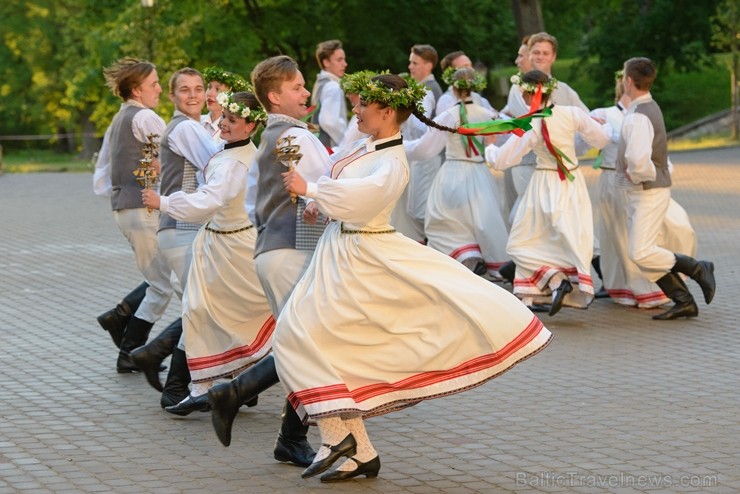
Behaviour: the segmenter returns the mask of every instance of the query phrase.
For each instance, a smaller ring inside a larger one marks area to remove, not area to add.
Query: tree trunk
[[[544,31],[544,23],[539,0],[511,0],[512,7],[518,36],[520,40],[525,36]]]

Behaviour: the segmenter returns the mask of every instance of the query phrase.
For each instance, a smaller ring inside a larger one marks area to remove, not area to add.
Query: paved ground
[[[105,201],[92,196],[89,175],[61,174],[3,175],[0,183],[0,494],[20,492],[221,493],[325,492],[416,493],[563,492],[703,492],[734,493],[740,491],[740,348],[735,295],[740,288],[740,148],[677,154],[674,196],[689,213],[700,238],[699,256],[716,261],[719,291],[712,306],[700,305],[700,317],[691,321],[659,322],[649,319],[654,312],[621,308],[604,299],[595,302],[588,311],[564,310],[554,318],[543,317],[556,337],[548,349],[498,379],[475,390],[368,421],[368,430],[384,462],[379,478],[331,486],[300,478],[301,469],[276,463],[270,456],[279,422],[280,388],[274,388],[261,397],[259,406],[242,412],[237,419],[232,447],[225,448],[215,439],[207,413],[177,419],[158,408],[158,394],[138,375],[118,375],[114,369],[115,354],[108,337],[98,326],[94,318],[139,282],[130,249],[115,226]],[[175,318],[180,304],[172,304],[167,319]],[[318,434],[312,430],[311,441],[318,443]]]

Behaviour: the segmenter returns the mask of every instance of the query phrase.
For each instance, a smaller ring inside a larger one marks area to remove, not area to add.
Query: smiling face
[[[252,122],[248,123],[246,119],[238,116],[228,111],[224,111],[224,116],[219,125],[221,132],[221,138],[229,143],[247,139],[255,128],[256,124]]]
[[[396,122],[395,113],[391,108],[387,107],[383,108],[377,103],[364,103],[361,98],[359,102],[353,109],[353,113],[357,115],[357,121],[358,129],[362,132],[370,135],[377,139],[389,137],[395,134],[399,131],[399,126]]]
[[[323,69],[332,74],[340,78],[344,76],[347,65],[346,58],[344,50],[340,48],[336,50],[326,59],[322,61]]]
[[[556,55],[552,43],[545,41],[534,43],[529,52],[529,59],[532,69],[541,71],[548,75],[552,74],[551,73],[552,66],[556,59]]]
[[[158,104],[162,90],[156,70],[153,70],[144,80],[142,84],[132,90],[133,99],[137,101],[147,108],[154,109]]]
[[[267,93],[272,106],[271,112],[283,114],[298,119],[305,117],[308,113],[307,103],[311,93],[305,87],[305,81],[303,76],[299,70],[292,79],[286,80],[281,83],[279,92],[273,92]]]
[[[202,78],[196,75],[180,74],[174,86],[174,91],[169,95],[177,110],[194,119],[199,120],[206,101],[204,84]]]
[[[225,92],[230,91],[230,88],[226,85],[218,81],[209,81],[206,93],[206,105],[210,114],[216,117],[221,116],[222,110],[216,99],[217,95],[221,92]]]

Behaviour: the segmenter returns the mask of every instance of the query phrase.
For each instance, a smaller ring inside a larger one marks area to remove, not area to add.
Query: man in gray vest
[[[169,83],[169,96],[175,107],[175,111],[162,136],[160,148],[161,173],[160,192],[164,196],[181,190],[187,193],[195,192],[199,184],[203,182],[203,171],[211,156],[220,150],[221,146],[214,141],[211,135],[200,123],[200,116],[206,101],[204,80],[199,71],[191,68],[177,70],[171,77]],[[179,402],[189,396],[188,384],[190,377],[184,350],[176,347],[182,336],[182,324],[180,320],[167,328],[148,344],[131,352],[131,358],[142,369],[151,385],[162,392],[160,405],[164,408],[177,406]],[[201,225],[178,221],[164,213],[160,213],[159,229],[157,236],[160,251],[179,282],[175,292],[181,298],[186,282],[192,254],[191,245]],[[161,361],[172,352],[172,358],[169,372],[164,388],[160,385],[158,373]],[[199,405],[188,402],[188,406],[208,409],[205,397]]]
[[[311,101],[312,106],[318,104],[318,109],[313,115],[311,121],[319,127],[319,139],[326,148],[335,150],[340,144],[348,126],[346,98],[340,86],[340,79],[344,76],[347,65],[345,54],[340,40],[328,40],[318,44],[316,50],[316,59],[321,70],[317,76],[312,92]]]
[[[428,160],[409,162],[409,182],[403,194],[399,199],[393,213],[391,222],[396,229],[411,239],[421,242],[425,241],[424,222],[427,201],[430,188],[443,161],[441,154]],[[442,89],[432,73],[438,61],[438,56],[435,48],[427,44],[419,44],[412,46],[409,57],[409,74],[414,80],[427,88],[427,92],[422,102],[425,116],[431,119],[435,116],[436,103],[443,93]],[[413,115],[402,125],[401,131],[404,139],[413,140],[422,138],[428,127]]]
[[[164,121],[152,110],[158,105],[161,88],[155,66],[149,62],[132,58],[123,58],[104,70],[106,81],[113,94],[121,98],[123,102],[108,131],[108,157],[110,165],[111,195],[111,205],[117,225],[129,242],[135,255],[137,265],[148,285],[145,289],[146,293],[138,308],[128,310],[125,329],[117,342],[120,349],[116,366],[118,373],[129,373],[139,370],[130,360],[129,351],[145,343],[154,324],[163,315],[173,291],[170,281],[170,270],[158,247],[156,233],[159,217],[158,213],[147,211],[141,200],[142,185],[137,182],[134,172],[139,166],[143,148],[149,141],[149,136],[161,136],[165,127]]]
[[[623,80],[625,93],[632,101],[622,125],[616,168],[616,180],[618,185],[627,189],[628,253],[630,258],[642,271],[649,280],[657,283],[666,295],[674,301],[674,306],[665,312],[652,317],[658,320],[670,320],[684,317],[689,318],[698,316],[697,305],[679,273],[687,275],[700,285],[706,304],[710,303],[714,296],[716,287],[713,262],[698,261],[691,257],[671,252],[658,245],[658,238],[670,201],[671,174],[668,156],[666,130],[661,110],[649,92],[657,74],[653,61],[641,56],[625,61]]]
[[[307,104],[310,93],[305,87],[305,82],[296,62],[288,56],[276,56],[263,61],[254,68],[251,76],[256,95],[268,113],[267,125],[262,134],[256,160],[258,165],[251,168],[256,174],[257,192],[254,208],[254,218],[258,233],[255,251],[255,267],[276,319],[310,262],[318,240],[324,229],[324,223],[313,218],[310,224],[303,219],[307,201],[300,197],[292,197],[284,190],[282,173],[287,170],[287,161],[281,161],[276,153],[276,147],[290,143],[297,146],[301,156],[294,168],[307,180],[316,181],[330,171],[331,161],[325,148],[301,120],[308,113]],[[251,401],[260,393],[279,382],[273,355],[271,354],[228,383],[212,387],[208,394],[212,412],[212,422],[219,440],[227,447],[231,441],[231,428],[240,406]],[[310,465],[315,455],[306,438],[308,427],[304,426],[290,403],[286,399],[282,416],[282,425],[274,450],[275,459],[305,467]]]

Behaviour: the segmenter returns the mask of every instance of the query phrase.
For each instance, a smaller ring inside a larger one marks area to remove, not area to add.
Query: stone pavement
[[[368,430],[383,461],[380,478],[330,485],[300,478],[301,469],[274,462],[271,453],[279,422],[281,388],[275,387],[261,397],[258,407],[243,410],[237,419],[231,448],[222,447],[213,433],[208,414],[197,413],[179,420],[158,408],[159,395],[138,375],[117,375],[113,345],[94,319],[139,282],[130,248],[116,228],[105,200],[92,196],[90,174],[3,175],[0,182],[0,494],[23,492],[209,493],[338,492],[346,493],[635,492],[704,492],[731,493],[740,492],[740,348],[735,294],[740,290],[740,148],[673,154],[677,166],[673,196],[686,208],[699,235],[699,254],[717,264],[718,292],[711,307],[700,303],[699,319],[669,322],[652,321],[650,311],[623,308],[599,299],[586,311],[565,309],[555,317],[542,316],[556,336],[548,349],[480,388],[368,421]],[[166,320],[177,316],[179,303],[171,303]],[[318,433],[311,429],[311,443],[318,445]],[[701,296],[697,285],[689,284],[694,294]],[[592,184],[597,172],[586,170]]]

